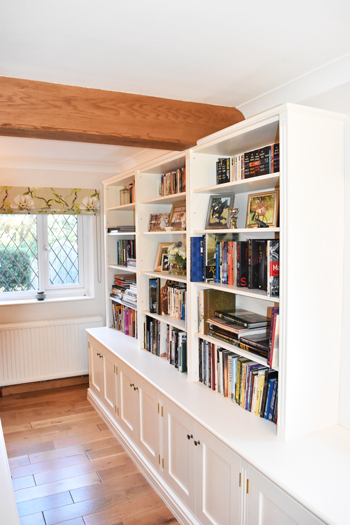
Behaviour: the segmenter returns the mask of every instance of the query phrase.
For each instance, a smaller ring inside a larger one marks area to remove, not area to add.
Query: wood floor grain
[[[87,401],[87,385],[81,385],[13,395],[0,398],[0,417],[3,428],[15,494],[21,525],[177,525],[177,521],[137,468],[107,426]]]

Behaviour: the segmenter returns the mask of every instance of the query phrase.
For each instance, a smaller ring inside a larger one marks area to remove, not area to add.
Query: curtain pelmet
[[[3,186],[0,189],[0,214],[55,214],[78,215],[97,215],[100,211],[100,193],[98,190],[75,188],[43,188]]]

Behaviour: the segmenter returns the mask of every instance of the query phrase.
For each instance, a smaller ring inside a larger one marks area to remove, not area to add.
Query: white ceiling
[[[0,75],[21,78],[222,105],[239,106],[255,98],[349,53],[350,49],[350,0],[295,0],[289,2],[278,0],[178,0],[171,2],[163,0],[3,0],[0,4]],[[106,165],[117,165],[125,158],[141,152],[134,148],[68,143],[0,137],[0,157],[24,156],[23,158],[63,159],[79,162],[83,159]]]

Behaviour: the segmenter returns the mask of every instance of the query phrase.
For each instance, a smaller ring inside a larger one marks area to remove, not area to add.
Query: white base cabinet
[[[185,408],[177,405],[122,360],[113,352],[89,335],[90,387],[87,397],[124,446],[145,476],[170,508],[180,523],[199,525],[289,525],[293,524],[314,525],[324,523],[295,500],[260,473],[198,422]]]

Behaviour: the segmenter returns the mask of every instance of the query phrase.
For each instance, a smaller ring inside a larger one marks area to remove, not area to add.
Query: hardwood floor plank
[[[24,456],[20,456],[12,458],[9,459],[9,464],[10,468],[13,468],[21,466],[29,465],[30,463],[29,456],[27,455],[22,455]]]
[[[101,511],[83,515],[85,525],[113,525],[119,521],[123,522],[128,518],[144,515],[161,507],[165,505],[164,504],[154,491],[153,494],[144,498],[140,498],[136,501],[132,502],[129,501],[115,508],[105,509]]]
[[[22,489],[15,492],[15,497],[17,503],[55,494],[62,492],[71,491],[71,492],[75,489],[84,488],[96,484],[101,484],[101,480],[97,473],[94,472],[54,482]]]
[[[119,466],[117,469],[113,467],[111,468],[103,468],[98,470],[98,473],[102,481],[102,482],[106,483],[112,481],[116,481],[123,477],[128,475],[132,475],[139,472],[138,468],[128,456],[124,464]]]
[[[62,507],[55,509],[44,511],[44,516],[46,525],[53,525],[62,521],[82,516],[85,522],[85,516],[103,510],[110,509],[115,510],[120,506],[127,502],[127,495],[123,492],[119,492],[117,493],[96,499],[88,500],[83,502]]]
[[[44,519],[43,514],[42,512],[30,515],[20,518],[20,524],[23,525],[46,525]]]
[[[15,425],[10,425],[6,426],[6,423],[3,427],[3,434],[5,435],[11,433],[31,430],[31,424],[29,423],[23,423],[25,424]]]
[[[58,524],[56,525],[85,525],[82,517],[81,517],[65,521]]]
[[[60,493],[44,497],[19,503],[17,505],[18,512],[20,517],[44,511],[50,509],[71,505],[73,504],[73,502],[69,492]]]
[[[30,475],[32,476],[27,476],[20,478],[12,480],[13,487],[15,491],[18,490],[35,486],[35,483],[34,476]]]
[[[124,451],[123,447],[119,444],[116,445],[111,447],[89,451],[87,454],[91,461],[96,459],[120,454],[120,453],[124,453]]]
[[[77,454],[79,455],[70,456],[54,460],[42,462],[14,468],[11,469],[11,473],[12,479],[32,474],[36,474],[40,472],[46,472],[67,467],[77,465],[84,463],[88,463],[90,461],[86,454]]]
[[[91,406],[91,410],[76,414],[63,416],[55,418],[46,419],[37,421],[32,423],[32,428],[41,428],[46,426],[50,426],[56,424],[74,422],[82,420],[86,421],[89,419],[97,416],[96,411]]]
[[[126,453],[124,453],[117,456],[113,456],[92,461],[82,464],[70,467],[63,468],[56,470],[34,474],[34,477],[37,485],[65,479],[92,472],[96,472],[100,469],[107,468],[116,468],[124,464],[128,461],[130,461]]]
[[[127,518],[124,521],[124,525],[175,525],[179,523],[170,510],[164,505],[164,507],[155,510],[144,514],[139,514],[135,517]]]
[[[105,482],[91,486],[86,486],[69,491],[75,504],[86,500],[108,495],[114,492],[125,491],[128,495],[127,490],[147,484],[148,484],[146,480],[140,472],[130,475],[127,474],[128,471],[124,471],[125,475],[120,477],[106,483]]]
[[[53,439],[55,449],[56,448],[62,448],[77,445],[79,445],[83,439],[91,441],[95,439],[108,438],[114,437],[110,430],[101,431],[98,429],[87,433],[83,436],[79,434],[73,437],[59,438],[58,436]]]
[[[99,430],[104,430],[108,429],[108,425],[107,427],[106,423],[102,422],[101,424],[98,424],[98,427],[101,429]]]
[[[8,458],[18,457],[26,454],[31,455],[29,454],[45,451],[54,449],[54,445],[53,441],[48,441],[40,443],[34,443],[21,445],[10,449],[6,446]]]
[[[43,452],[28,455],[29,457],[30,463],[34,463],[51,460],[52,459],[57,459],[61,457],[65,457],[81,453],[86,453],[90,451],[96,450],[100,450],[105,448],[109,448],[118,444],[117,438],[111,437],[113,438],[104,438],[77,445],[74,446],[51,450]]]

